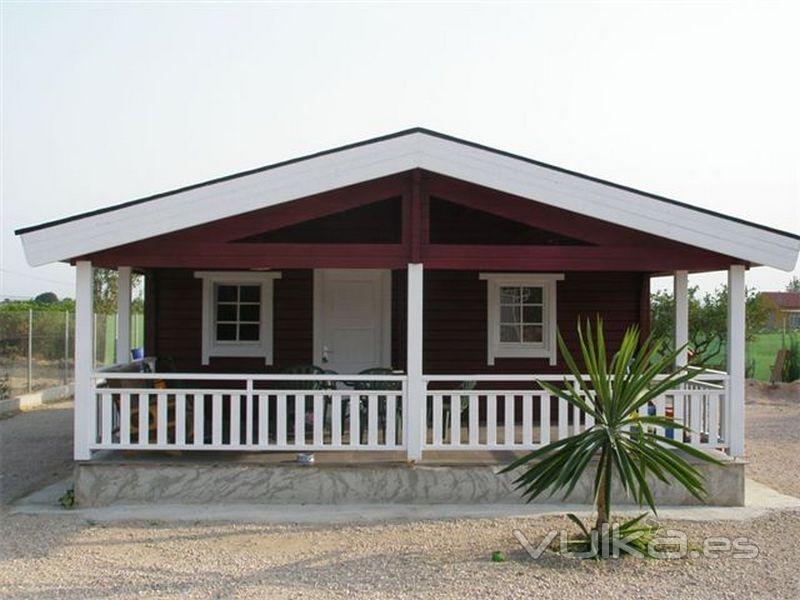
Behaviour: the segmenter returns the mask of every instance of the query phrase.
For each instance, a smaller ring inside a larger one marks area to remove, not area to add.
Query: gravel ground
[[[71,517],[23,516],[5,517],[0,525],[0,597],[29,598],[114,598],[147,597],[215,598],[263,597],[276,598],[397,597],[434,598],[490,597],[597,598],[613,597],[692,598],[800,598],[800,512],[782,512],[747,522],[663,522],[666,527],[683,530],[696,548],[710,535],[749,539],[760,548],[757,558],[736,558],[728,551],[715,558],[698,557],[670,560],[581,561],[552,556],[533,561],[512,536],[519,529],[535,544],[553,528],[575,529],[565,518],[459,520],[366,525],[282,526],[247,524],[93,523]],[[800,427],[800,408],[791,401],[748,404],[748,446],[753,460],[748,474],[784,492],[799,494],[800,449],[797,438]],[[507,562],[491,563],[491,552],[500,550],[507,555]]]
[[[7,504],[35,490],[69,476],[72,470],[73,411],[71,401],[46,405],[39,409],[21,413],[9,418],[0,419],[0,505]]]

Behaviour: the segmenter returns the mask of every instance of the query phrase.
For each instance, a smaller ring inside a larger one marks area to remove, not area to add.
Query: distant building
[[[768,326],[775,328],[800,329],[800,292],[762,292],[761,295],[771,310]]]

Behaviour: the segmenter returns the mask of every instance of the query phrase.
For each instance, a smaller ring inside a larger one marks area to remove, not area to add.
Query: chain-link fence
[[[0,311],[0,381],[7,378],[8,394],[12,396],[30,391],[34,391],[71,382],[73,378],[74,358],[74,312],[28,310],[30,311]],[[117,316],[113,314],[94,314],[94,352],[96,366],[105,366],[130,359],[122,356],[118,362],[116,355]],[[144,320],[142,314],[133,313],[131,325],[131,345],[135,348],[142,347],[144,339]]]

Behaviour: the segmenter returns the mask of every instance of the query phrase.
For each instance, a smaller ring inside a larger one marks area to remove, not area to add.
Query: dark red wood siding
[[[201,366],[201,284],[190,269],[157,269],[152,272],[148,283],[156,293],[148,296],[148,303],[155,298],[148,316],[154,320],[147,352],[162,358],[171,357],[178,371],[247,372],[269,372],[292,365],[311,363],[313,354],[313,278],[311,270],[283,270],[281,279],[275,281],[274,314],[274,366],[269,368],[259,358],[212,358],[209,367]],[[498,358],[493,367],[487,366],[486,282],[479,279],[477,271],[428,271],[424,275],[424,371],[431,374],[490,373],[560,373],[564,371],[563,362],[551,368],[546,359],[516,359]],[[594,319],[597,313],[604,319],[606,335],[610,348],[618,346],[626,327],[640,322],[646,300],[642,290],[649,276],[636,272],[570,272],[558,286],[558,325],[571,349],[577,352],[576,325],[578,317]],[[392,367],[405,369],[406,309],[406,271],[398,270],[392,273]]]
[[[224,357],[212,357],[208,366],[203,367],[201,363],[202,305],[202,283],[194,277],[193,271],[182,269],[159,269],[152,272],[152,279],[157,290],[157,300],[154,311],[155,327],[155,339],[153,345],[148,345],[148,351],[159,357],[172,359],[177,371],[242,372],[268,372],[283,366],[311,363],[312,353],[313,283],[312,270],[283,270],[281,279],[274,282],[274,367],[266,366],[263,359],[251,357],[234,358]]]

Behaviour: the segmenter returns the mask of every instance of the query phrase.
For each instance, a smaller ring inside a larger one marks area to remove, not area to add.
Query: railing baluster
[[[331,443],[332,447],[337,448],[342,446],[342,396],[338,393],[333,393],[332,398],[331,421]]]
[[[186,395],[182,393],[177,393],[175,396],[175,444],[179,447],[184,447],[186,444]]]
[[[515,396],[511,394],[506,394],[504,400],[505,400],[504,411],[504,444],[507,446],[513,446],[515,443],[515,427],[514,408]]]
[[[257,395],[259,404],[258,417],[258,442],[260,447],[267,447],[269,444],[269,413],[268,394],[260,394]]]
[[[433,433],[433,446],[442,446],[442,422],[443,400],[443,395],[434,392],[433,397],[433,417],[432,421]]]
[[[497,421],[497,395],[491,394],[486,394],[487,402],[487,421],[486,442],[487,446],[496,446]]]
[[[130,400],[130,393],[122,393],[120,396],[120,444],[125,446],[130,444],[131,421]]]
[[[238,446],[240,443],[241,419],[241,397],[239,393],[232,392],[230,396],[229,435],[229,444],[232,446]]]
[[[665,395],[663,394],[654,399],[655,409],[655,415],[663,418],[665,415]],[[655,430],[657,435],[664,436],[665,434],[665,429],[660,426],[656,426]]]
[[[167,400],[167,395],[164,393],[158,393],[157,398],[157,444],[162,445],[166,445],[168,440],[167,433],[168,424],[167,413],[168,409]]]
[[[572,431],[573,435],[578,435],[581,431],[581,413],[580,408],[576,405],[572,405],[573,419]]]
[[[469,393],[469,445],[474,448],[479,447],[479,435],[480,431],[479,426],[479,399],[478,395],[474,393]]]
[[[213,394],[212,399],[212,444],[219,447],[222,443],[222,394]]]
[[[101,443],[106,446],[112,445],[112,394],[105,391],[100,394],[101,398]]]
[[[276,444],[280,447],[285,447],[287,444],[287,431],[288,427],[287,418],[287,408],[288,396],[285,394],[276,394]]]
[[[205,395],[201,394],[194,394],[193,397],[194,406],[193,415],[193,445],[200,448],[204,443],[204,437],[205,433],[204,428]]]
[[[540,442],[543,446],[550,444],[551,434],[551,399],[550,394],[545,392],[539,395],[540,401]]]
[[[314,394],[313,403],[313,444],[320,447],[323,443],[323,427],[324,423],[323,418],[324,415],[323,406],[325,399],[321,393],[318,392]]]
[[[350,412],[349,427],[350,425],[349,438],[349,446],[360,446],[360,399],[358,395],[352,392],[349,397]]]
[[[246,446],[251,446],[254,441],[253,421],[254,417],[254,399],[252,389],[248,389],[245,396],[245,442]]]
[[[306,446],[305,431],[305,420],[306,416],[305,411],[306,398],[305,394],[300,393],[295,395],[294,436],[294,445],[299,447]]]
[[[378,442],[378,395],[374,393],[369,393],[368,398],[367,412],[368,422],[368,429],[367,444],[372,447],[376,446]]]
[[[138,417],[138,441],[140,445],[147,445],[149,442],[149,393],[145,392],[138,394],[138,402],[139,406]]]
[[[717,446],[718,440],[719,422],[718,424],[719,404],[720,398],[718,394],[714,393],[710,393],[708,396],[709,407],[708,405],[708,424],[707,428],[708,432],[708,444],[712,446]]]
[[[558,401],[558,436],[559,440],[564,439],[568,436],[568,412],[569,406],[566,400],[559,398]]]
[[[532,415],[533,395],[525,394],[522,399],[523,403],[522,430],[522,444],[527,448],[533,445],[533,430]]]
[[[690,396],[690,412],[691,444],[695,446],[699,445],[701,438],[700,432],[701,426],[701,420],[702,400],[701,396],[696,393],[692,393]]]
[[[595,417],[588,413],[584,413],[585,423],[585,429],[589,429],[595,425]],[[594,409],[594,397],[590,396],[586,397],[585,401],[590,408]]]
[[[386,446],[396,446],[396,405],[397,398],[394,393],[389,393],[386,398],[386,416],[385,437],[384,442]]]
[[[454,394],[450,398],[451,406],[450,420],[450,444],[454,446],[461,446],[461,395]]]

